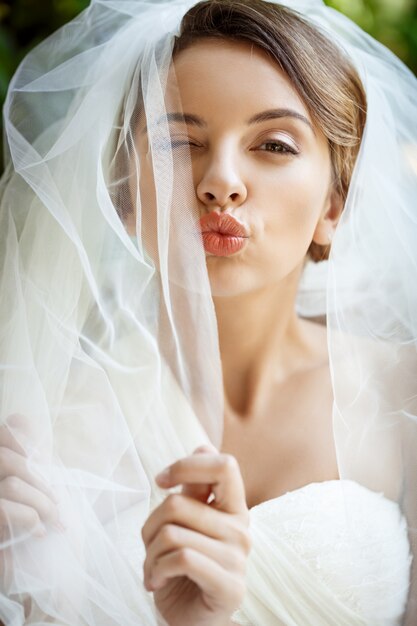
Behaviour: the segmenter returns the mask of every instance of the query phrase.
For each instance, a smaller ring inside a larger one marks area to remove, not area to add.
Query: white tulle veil
[[[43,614],[54,624],[120,625],[157,624],[152,600],[141,584],[142,572],[129,566],[125,554],[136,550],[143,559],[139,528],[162,496],[152,479],[157,472],[208,439],[220,447],[222,432],[222,381],[216,322],[201,239],[196,224],[198,213],[187,158],[177,164],[170,147],[164,95],[174,40],[182,17],[194,1],[93,0],[89,8],[28,55],[12,80],[4,110],[6,167],[1,184],[0,243],[1,264],[0,351],[1,422],[12,432],[28,456],[30,466],[50,484],[58,500],[64,532],[52,527],[43,539],[11,527],[3,542],[0,619],[10,625],[43,623]],[[417,81],[398,59],[345,18],[317,0],[282,2],[303,15],[343,48],[358,70],[366,90],[368,109],[365,132],[342,217],[333,242],[329,261],[307,266],[299,288],[299,314],[314,317],[327,314],[328,340],[335,399],[334,428],[340,474],[398,501],[407,520],[412,550],[417,554],[417,351]],[[148,140],[147,154],[140,154],[135,139],[139,119],[146,120]],[[413,570],[407,623],[416,618],[417,570]],[[125,545],[124,516],[132,507],[137,511],[131,533],[136,542]]]

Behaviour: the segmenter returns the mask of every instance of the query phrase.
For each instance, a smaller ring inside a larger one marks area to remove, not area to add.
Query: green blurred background
[[[0,0],[0,106],[2,106],[6,93],[9,80],[23,56],[35,45],[63,24],[73,18],[89,4],[89,0],[11,0],[7,1]],[[372,35],[389,47],[417,74],[417,0],[325,0],[326,4],[330,5],[346,14]]]

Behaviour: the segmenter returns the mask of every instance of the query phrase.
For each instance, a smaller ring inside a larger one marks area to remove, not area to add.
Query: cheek
[[[164,172],[168,167],[159,169],[155,172],[152,162],[152,157],[148,152],[140,155],[140,173],[138,185],[133,184],[131,186],[132,205],[136,207],[135,213],[142,241],[146,248],[147,254],[153,259],[155,266],[159,268],[159,257],[164,258],[170,254],[171,270],[176,260],[180,263],[185,255],[197,252],[203,255],[200,239],[197,234],[195,224],[199,216],[193,184],[189,172],[189,162],[180,157],[176,160],[172,173],[172,179],[165,179]],[[161,240],[158,244],[158,224],[163,233],[170,234],[168,238],[163,235]],[[138,177],[132,176],[133,181]],[[135,193],[138,186],[139,192]],[[166,227],[169,221],[169,229]]]
[[[149,162],[147,154],[139,154],[139,163],[131,162],[129,172],[129,191],[130,201],[132,209],[128,227],[129,234],[135,235],[137,227],[140,234],[141,232],[141,240],[146,246],[146,251],[155,262],[157,259],[157,206],[155,188],[155,182],[152,168]]]
[[[318,221],[325,205],[328,187],[328,174],[326,164],[322,167],[317,167],[308,160],[295,162],[293,166],[278,170],[273,178],[273,190],[270,186],[267,194],[265,184],[262,192],[262,218],[264,225],[264,237],[269,239],[269,247],[289,253],[293,250],[304,255],[310,244]]]

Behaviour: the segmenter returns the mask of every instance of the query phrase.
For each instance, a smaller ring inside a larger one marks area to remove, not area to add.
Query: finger
[[[167,524],[175,524],[221,541],[239,546],[249,551],[250,547],[250,541],[247,527],[239,516],[234,516],[215,509],[190,497],[179,494],[170,494],[161,505],[152,512],[142,529],[142,537],[146,547],[151,543],[161,528]]]
[[[26,457],[7,447],[0,447],[0,481],[9,476],[15,476],[30,484],[36,489],[40,491],[53,502],[58,502],[52,491],[41,478],[37,477],[29,467]]]
[[[20,444],[15,437],[7,424],[2,424],[0,427],[0,446],[6,447],[12,450],[21,455],[26,456],[26,452]]]
[[[50,429],[46,426],[46,420],[42,420],[41,416],[30,418],[24,415],[16,413],[8,416],[6,421],[0,428],[0,445],[11,448],[18,453],[26,456],[29,450],[32,457],[43,459],[49,456],[51,449]]]
[[[203,484],[185,484],[182,488],[181,493],[188,496],[205,503],[208,501],[210,496],[213,495],[211,485]],[[211,444],[204,444],[194,450],[193,454],[218,454],[218,450]]]
[[[219,565],[203,554],[189,548],[183,548],[161,557],[155,565],[152,572],[151,586],[154,590],[162,588],[171,578],[185,576],[194,582],[207,597],[209,606],[214,608],[238,607],[243,599],[245,589],[243,581],[227,572]]]
[[[155,478],[161,487],[169,488],[181,484],[203,484],[210,485],[215,497],[213,504],[217,509],[231,513],[241,513],[247,510],[245,498],[245,490],[238,463],[234,456],[227,454],[210,454],[196,454],[181,459],[166,469]]]
[[[16,530],[25,531],[33,531],[33,534],[40,537],[46,535],[46,530],[36,510],[21,503],[0,499],[0,526],[3,536],[7,530],[9,535],[15,534]]]
[[[246,554],[233,545],[229,545],[186,528],[172,524],[167,524],[161,528],[147,549],[146,559],[144,563],[145,582],[150,580],[153,567],[156,562],[164,555],[182,548],[190,548],[199,552],[210,558],[226,570],[230,572],[234,571],[243,573],[245,571],[246,559]]]
[[[35,510],[43,522],[49,522],[55,524],[59,524],[59,519],[58,508],[41,492],[19,478],[15,476],[10,476],[0,481],[0,498],[14,502],[23,504]]]

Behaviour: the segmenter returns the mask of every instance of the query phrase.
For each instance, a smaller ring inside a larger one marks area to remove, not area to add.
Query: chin
[[[232,257],[225,258],[221,257],[207,256],[207,265],[212,297],[233,297],[243,295],[259,289],[264,286],[264,280],[260,280],[260,277],[255,275],[255,272],[249,268],[235,262]]]
[[[206,262],[210,284],[212,297],[236,297],[270,288],[292,288],[294,281],[298,284],[303,267],[305,257],[297,258],[290,263],[291,259],[278,258],[270,259],[266,262],[256,262],[243,259],[240,255],[225,257],[218,257],[210,255],[206,257]]]

